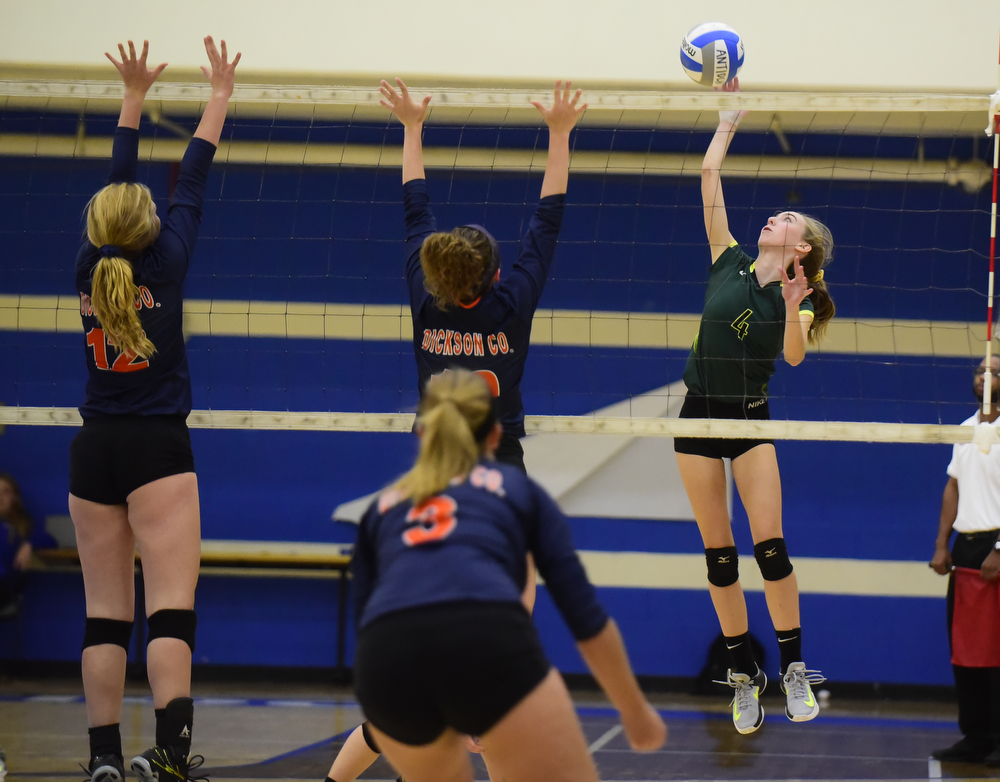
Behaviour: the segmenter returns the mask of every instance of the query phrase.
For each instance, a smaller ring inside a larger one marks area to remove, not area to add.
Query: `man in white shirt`
[[[949,639],[954,640],[953,629],[983,619],[963,615],[961,601],[956,610],[954,567],[978,569],[983,582],[995,582],[1000,567],[1000,446],[993,446],[987,455],[971,442],[954,445],[952,458],[947,469],[949,478],[944,491],[935,551],[929,566],[941,575],[950,574],[947,604]],[[959,715],[958,722],[963,738],[950,747],[932,752],[934,758],[944,761],[985,763],[992,766],[1000,766],[1000,667],[969,667],[953,664]],[[973,391],[980,403],[976,413],[962,423],[973,427],[982,422],[994,424],[1000,414],[1000,358],[994,355],[991,362],[991,402],[988,415],[982,412],[986,359],[981,362],[974,375]],[[958,533],[950,553],[948,545],[953,531]]]

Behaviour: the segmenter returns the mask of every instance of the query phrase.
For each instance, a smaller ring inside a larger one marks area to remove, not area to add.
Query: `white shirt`
[[[952,458],[947,468],[947,474],[958,481],[959,495],[957,516],[952,528],[959,533],[979,532],[1000,528],[1000,447],[994,445],[986,455],[972,442],[954,444]],[[976,414],[964,421],[962,425],[975,426],[980,423],[980,410]],[[992,426],[1000,423],[999,418]]]

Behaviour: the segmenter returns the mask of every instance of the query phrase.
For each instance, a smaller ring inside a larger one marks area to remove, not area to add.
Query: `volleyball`
[[[733,28],[721,23],[710,22],[698,25],[688,32],[682,40],[680,52],[681,63],[688,76],[697,83],[707,86],[720,87],[737,75],[744,62],[744,47],[741,37]]]

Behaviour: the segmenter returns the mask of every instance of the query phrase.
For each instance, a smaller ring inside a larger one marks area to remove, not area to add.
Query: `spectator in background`
[[[17,597],[23,589],[27,570],[30,564],[34,548],[47,548],[56,545],[51,537],[41,528],[36,528],[31,517],[24,508],[19,486],[11,474],[0,473],[0,620],[17,612]]]
[[[985,454],[973,442],[955,444],[947,472],[949,478],[944,491],[934,555],[929,564],[938,574],[949,575],[947,614],[958,708],[958,726],[964,737],[950,747],[932,752],[932,757],[942,761],[971,762],[1000,766],[1000,607],[997,600],[997,576],[1000,569],[1000,520],[1000,446],[994,446]],[[994,356],[991,362],[992,377],[989,412],[983,413],[985,358],[974,372],[973,392],[980,404],[975,414],[962,423],[971,427],[985,422],[994,426],[1000,414],[1000,357]],[[949,553],[949,542],[953,531],[958,534]]]

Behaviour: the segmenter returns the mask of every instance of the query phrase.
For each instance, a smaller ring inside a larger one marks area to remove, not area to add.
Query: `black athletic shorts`
[[[405,745],[419,746],[434,742],[448,726],[463,734],[482,735],[495,725],[546,677],[550,668],[530,617],[520,603],[492,603],[465,601],[438,604],[395,612],[378,618],[359,631],[354,666],[355,691],[367,719],[382,732]]]
[[[511,434],[504,432],[494,456],[495,461],[516,467],[526,474],[526,468],[524,462],[524,454],[523,447],[519,438]]]
[[[109,416],[86,419],[70,446],[70,493],[81,499],[107,505],[125,504],[127,496],[136,489],[158,479],[195,470],[190,438],[185,418],[180,416]]]
[[[694,395],[688,392],[679,415],[680,418],[700,418],[756,420],[770,420],[768,399],[748,400],[741,403],[733,403],[721,402],[704,396]],[[735,459],[758,445],[773,444],[773,440],[765,439],[695,438],[683,438],[674,438],[674,452],[720,459]]]

